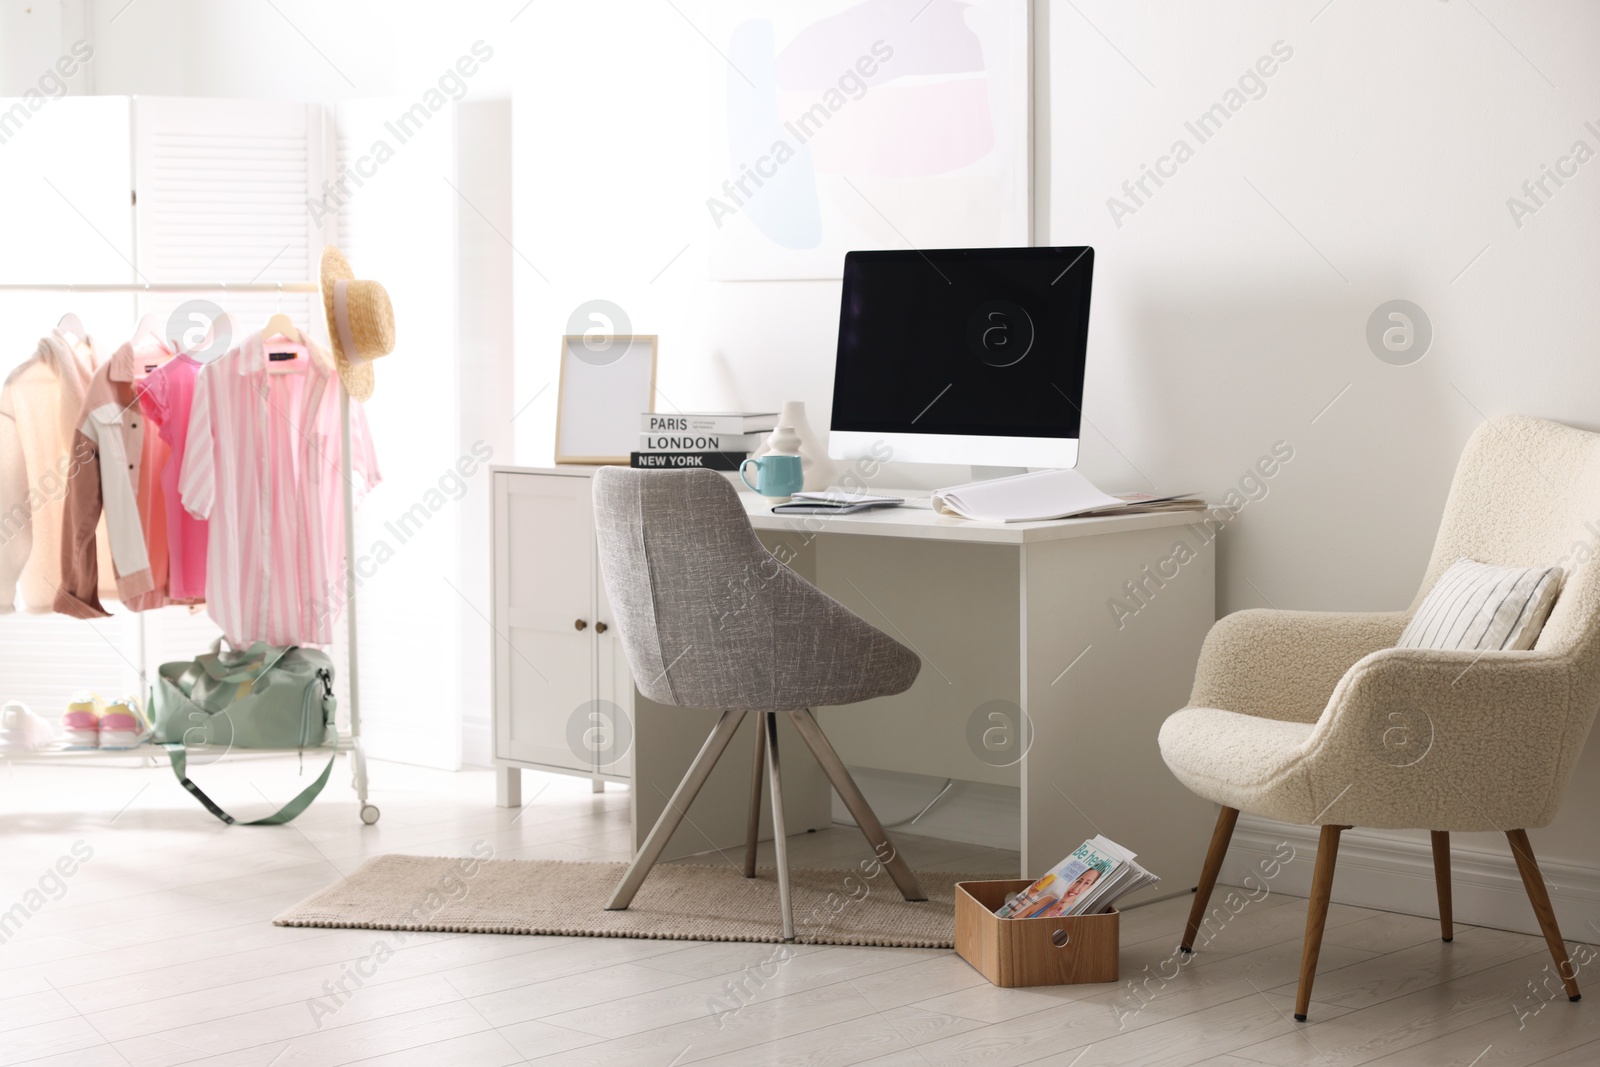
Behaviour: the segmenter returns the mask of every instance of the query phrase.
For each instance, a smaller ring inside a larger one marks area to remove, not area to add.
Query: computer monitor
[[[882,458],[887,444],[895,461],[1067,469],[1077,462],[1094,251],[1081,246],[849,252],[845,260],[829,446],[833,458]]]

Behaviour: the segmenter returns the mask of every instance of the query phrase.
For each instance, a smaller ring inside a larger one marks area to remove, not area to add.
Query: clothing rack
[[[342,739],[339,748],[349,752],[361,821],[367,825],[376,824],[381,813],[369,800],[367,770],[361,742],[360,687],[359,683],[356,597],[358,585],[353,564],[355,557],[354,508],[351,461],[350,397],[340,378],[341,453],[345,552],[345,602],[348,654],[348,682],[350,713],[350,734],[347,746]],[[320,285],[315,281],[258,282],[144,282],[130,283],[0,283],[0,292],[65,292],[71,294],[159,294],[212,292],[229,293],[320,293]],[[83,753],[62,753],[69,757],[82,758]],[[117,755],[139,755],[135,749]]]

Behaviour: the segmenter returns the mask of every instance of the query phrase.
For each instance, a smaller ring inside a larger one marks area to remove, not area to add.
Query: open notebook
[[[1005,478],[969,483],[935,491],[931,499],[934,511],[982,521],[1019,522],[1169,510],[1203,510],[1205,501],[1196,493],[1111,495],[1101,491],[1074,469],[1061,469],[1026,473]]]

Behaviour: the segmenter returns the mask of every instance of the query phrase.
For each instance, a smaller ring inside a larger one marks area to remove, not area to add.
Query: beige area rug
[[[527,934],[717,941],[780,942],[782,937],[775,870],[763,868],[753,880],[728,866],[657,865],[627,911],[603,910],[626,868],[624,863],[457,859],[385,854],[369,860],[346,879],[306,899],[274,920],[276,925],[470,933]],[[916,872],[928,901],[912,903],[902,900],[887,870],[867,859],[864,869],[792,869],[791,886],[797,943],[949,949],[953,944],[954,883],[982,876]]]

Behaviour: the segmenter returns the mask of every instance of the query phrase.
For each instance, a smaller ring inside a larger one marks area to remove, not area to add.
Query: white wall
[[[456,431],[458,452],[471,455],[474,446],[487,445],[497,463],[513,461],[513,322],[511,314],[513,253],[498,229],[511,219],[511,105],[509,99],[460,104],[456,117],[457,151],[456,182],[462,194],[455,199],[459,277],[457,308],[456,377],[461,405]],[[492,749],[490,711],[492,704],[491,630],[481,611],[491,612],[488,598],[472,603],[459,596],[455,597],[456,625],[463,638],[460,653],[463,759],[467,764],[488,765]],[[456,582],[461,591],[483,596],[490,587],[490,479],[486,469],[469,481],[469,491],[460,503],[460,545]]]
[[[708,23],[706,2],[537,5],[515,23],[514,142],[518,347],[517,408],[534,401],[517,420],[518,460],[532,464],[551,460],[555,413],[554,372],[559,341],[575,308],[592,299],[612,300],[627,312],[634,332],[659,334],[658,408],[775,409],[785,400],[804,400],[812,427],[827,428],[839,305],[838,281],[709,282],[707,202],[727,176],[717,170],[725,154],[712,141],[709,79],[723,77],[722,60],[696,28]],[[901,469],[900,480],[939,484],[952,468]]]
[[[1218,608],[1397,609],[1409,604],[1423,572],[1456,458],[1467,436],[1485,417],[1519,411],[1600,430],[1600,304],[1600,161],[1586,165],[1518,228],[1505,202],[1581,138],[1600,151],[1600,76],[1587,49],[1600,35],[1600,9],[1591,4],[1430,3],[1324,2],[1218,5],[1094,3],[1051,8],[1050,240],[1096,245],[1095,362],[1084,407],[1103,440],[1087,449],[1085,470],[1110,481],[1133,465],[1161,484],[1222,492],[1277,439],[1292,443],[1296,457],[1269,484],[1269,495],[1247,506],[1221,541]],[[1185,128],[1280,39],[1294,52],[1246,105],[1132,215],[1114,222],[1106,201],[1181,137],[1198,145]],[[1591,741],[1557,824],[1532,836],[1541,858],[1586,870],[1578,915],[1600,918],[1600,746]],[[1373,308],[1396,296],[1419,303],[1435,325],[1433,348],[1412,366],[1392,366],[1373,356],[1363,334]],[[1500,835],[1462,835],[1461,844],[1506,857]]]

